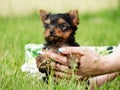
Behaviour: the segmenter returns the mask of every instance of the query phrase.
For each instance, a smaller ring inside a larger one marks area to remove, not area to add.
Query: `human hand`
[[[58,76],[62,77],[67,75],[71,73],[71,71],[67,65],[67,57],[66,59],[65,55],[68,55],[72,53],[75,54],[80,54],[81,56],[80,63],[80,67],[76,72],[77,75],[84,77],[94,76],[98,74],[99,74],[99,69],[102,65],[98,62],[100,62],[100,56],[97,52],[87,48],[79,47],[63,47],[65,48],[60,48],[59,50],[63,56],[62,55],[54,54],[56,53],[47,52],[48,56],[52,58],[57,62],[60,62],[56,64],[57,63],[51,63],[51,66],[54,67],[55,71],[55,75]],[[66,73],[67,72],[69,73]]]
[[[95,51],[91,49],[83,47],[67,47],[63,48],[60,48],[59,51],[64,55],[72,53],[75,54],[80,54],[81,55],[80,62],[80,67],[77,71],[76,74],[81,76],[84,77],[94,76],[98,74],[99,74],[99,69],[100,69],[102,65],[100,65],[100,60],[101,56]]]
[[[69,78],[71,75],[71,71],[68,65],[67,58],[67,57],[60,54],[53,53],[53,52],[48,51],[43,54],[47,55],[48,58],[49,56],[51,60],[52,60],[50,64],[50,66],[54,71],[54,75],[57,79],[57,77],[62,78],[66,78],[64,77]]]

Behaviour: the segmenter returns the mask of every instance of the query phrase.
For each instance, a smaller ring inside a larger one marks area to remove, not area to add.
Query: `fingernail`
[[[40,54],[45,54],[45,52],[41,51],[37,52]]]
[[[66,50],[66,48],[59,48],[58,51],[61,52],[62,52]]]

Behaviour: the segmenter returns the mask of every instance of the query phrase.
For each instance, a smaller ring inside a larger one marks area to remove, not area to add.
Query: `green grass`
[[[0,90],[84,90],[84,88],[85,84],[79,85],[77,86],[72,80],[68,83],[69,82],[62,81],[57,85],[54,84],[51,78],[48,84],[48,85],[41,81],[37,79],[30,76],[26,73],[21,72],[21,67],[24,62],[25,57],[24,54],[25,54],[24,49],[25,44],[32,43],[44,43],[44,39],[43,35],[44,29],[39,18],[39,14],[35,13],[33,15],[22,17],[11,16],[9,17],[0,17],[0,69],[1,67],[0,74]],[[84,45],[92,45],[96,46],[109,45],[117,45],[120,41],[120,15],[119,11],[115,10],[117,11],[108,11],[95,14],[92,14],[80,15],[80,24],[76,33],[76,40],[79,44]],[[96,88],[96,90],[119,90],[120,88],[120,84],[119,86],[120,81],[120,77],[119,77],[114,80],[110,82],[105,84],[100,88]]]

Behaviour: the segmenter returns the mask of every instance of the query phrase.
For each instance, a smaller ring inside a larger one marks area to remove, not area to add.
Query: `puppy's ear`
[[[39,10],[39,12],[42,22],[44,22],[47,18],[49,14],[48,12],[47,14],[47,12],[43,10]]]
[[[79,22],[78,10],[71,10],[70,12],[69,10],[69,15],[71,18],[74,26],[76,26],[80,23]]]

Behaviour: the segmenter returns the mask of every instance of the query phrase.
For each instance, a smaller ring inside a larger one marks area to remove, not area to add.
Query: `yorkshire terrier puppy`
[[[58,48],[65,46],[79,46],[79,44],[75,42],[75,36],[74,36],[77,29],[77,27],[79,23],[78,11],[76,10],[69,11],[68,13],[64,13],[52,14],[47,12],[43,10],[41,10],[39,11],[41,19],[45,29],[44,34],[46,42],[44,45],[45,47],[43,48],[43,52],[48,51],[49,51],[60,54],[58,51]],[[54,61],[49,57],[45,55],[40,54],[40,55],[37,56],[36,61],[38,70],[43,73],[50,74],[50,70],[51,70],[50,66],[50,62]],[[71,55],[73,54],[66,56],[68,59],[68,64],[69,68],[74,68],[75,65],[75,68],[79,68],[80,64],[79,59],[80,61],[80,55],[76,54],[77,55]]]

